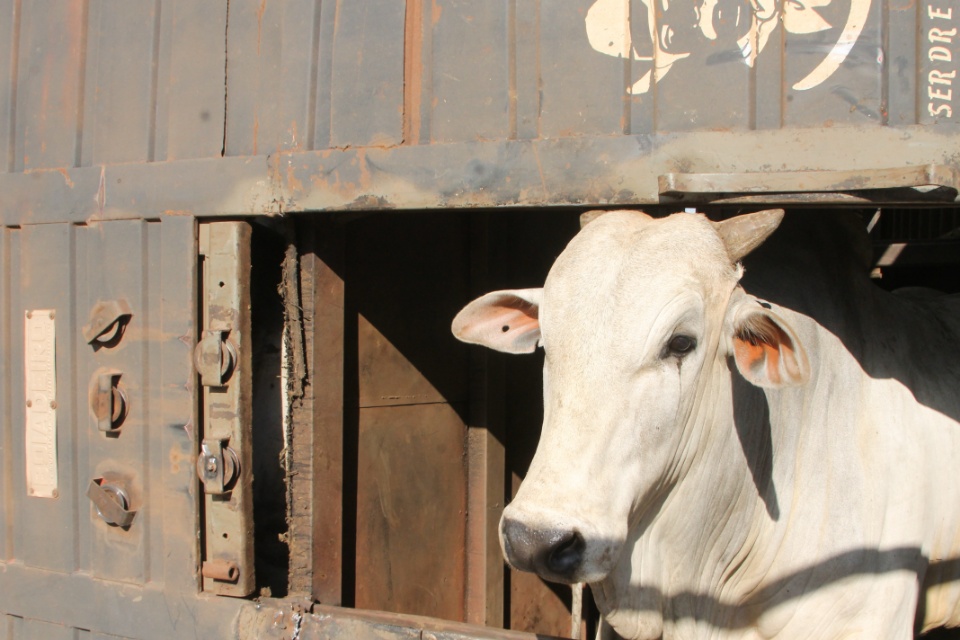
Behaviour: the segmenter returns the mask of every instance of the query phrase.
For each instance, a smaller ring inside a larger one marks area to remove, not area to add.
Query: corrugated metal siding
[[[460,0],[282,1],[191,2],[180,0],[129,3],[118,0],[1,0],[0,9],[0,99],[0,157],[7,172],[120,163],[270,154],[277,151],[567,137],[880,124],[901,125],[959,121],[948,94],[960,54],[949,13],[947,1],[904,4],[891,0],[842,0],[781,15],[751,66],[732,40],[694,40],[682,56],[671,60],[648,31],[666,29],[673,18],[660,8],[651,13],[641,0],[506,0],[488,4]],[[834,49],[852,12],[861,12],[867,22],[845,57]],[[842,64],[811,89],[797,89],[798,83],[831,56],[842,58]],[[645,89],[638,85],[652,66],[646,55],[652,53],[660,67]],[[799,12],[815,22],[785,30]],[[930,71],[944,74],[940,83],[931,80]]]
[[[11,428],[0,431],[0,560],[4,561],[0,583],[14,579],[14,568],[23,573],[23,590],[0,584],[4,612],[30,617],[30,608],[64,598],[75,598],[84,581],[123,588],[165,589],[172,593],[196,594],[198,560],[195,451],[192,345],[194,341],[196,258],[194,219],[185,217],[160,221],[130,220],[83,225],[64,223],[0,228],[0,358],[6,365],[0,369],[0,415],[5,425],[24,425],[24,310],[53,310],[56,324],[56,433],[58,494],[55,498],[30,497],[26,485],[25,428]],[[121,427],[110,434],[99,430],[90,407],[91,384],[106,370],[118,371],[129,409]],[[120,340],[106,345],[88,344],[79,329],[90,323],[91,310],[101,301],[125,299],[134,313]],[[126,491],[136,519],[129,529],[109,525],[100,518],[86,492],[93,478],[119,483]],[[126,635],[135,635],[136,621],[122,616],[96,617],[96,611],[86,611],[86,629],[127,629]],[[33,622],[9,617],[6,622],[15,637],[56,637],[35,633]],[[30,595],[39,581],[53,581],[60,590]],[[53,619],[70,624],[74,612],[63,610]]]

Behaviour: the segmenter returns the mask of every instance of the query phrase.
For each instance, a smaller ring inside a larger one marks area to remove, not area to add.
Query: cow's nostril
[[[585,548],[585,542],[581,534],[575,531],[568,534],[556,543],[549,551],[546,561],[547,567],[551,572],[560,576],[570,576],[578,569],[582,561]]]

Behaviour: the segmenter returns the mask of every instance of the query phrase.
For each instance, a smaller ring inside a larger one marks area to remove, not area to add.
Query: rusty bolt
[[[218,469],[218,463],[217,458],[213,456],[206,457],[205,471],[209,474],[213,474],[217,473]]]
[[[33,405],[32,400],[27,399],[26,404],[27,408],[31,408]]]
[[[54,410],[56,410],[58,406],[58,403],[55,401],[51,401],[50,404],[50,408]]]

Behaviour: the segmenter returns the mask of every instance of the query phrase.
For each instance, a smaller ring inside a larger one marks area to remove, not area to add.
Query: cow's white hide
[[[455,319],[453,329],[459,339],[518,354],[544,346],[544,420],[540,444],[524,481],[501,521],[502,544],[509,562],[554,580],[589,582],[601,611],[620,634],[628,638],[912,638],[915,630],[960,625],[960,423],[960,298],[896,297],[869,282],[862,225],[847,215],[792,214],[766,244],[746,258],[746,278],[738,261],[771,234],[783,214],[765,211],[717,225],[700,215],[678,214],[662,219],[627,211],[600,215],[575,237],[553,265],[543,289],[495,292],[470,303]]]

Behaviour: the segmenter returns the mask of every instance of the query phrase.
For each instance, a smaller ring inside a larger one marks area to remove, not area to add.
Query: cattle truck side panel
[[[570,630],[571,591],[504,568],[497,539],[498,515],[526,472],[540,416],[537,357],[519,362],[470,350],[451,339],[447,323],[465,302],[488,289],[538,285],[588,207],[640,206],[662,212],[697,206],[719,215],[767,205],[858,206],[868,217],[880,210],[878,272],[891,284],[950,284],[957,244],[932,240],[955,227],[960,179],[960,6],[956,0],[836,0],[724,3],[649,3],[639,0],[506,0],[487,4],[454,0],[256,0],[118,2],[114,0],[0,0],[0,358],[0,638],[211,635],[356,637],[363,634],[510,637],[502,627],[562,635]],[[891,219],[921,222],[901,234]]]

